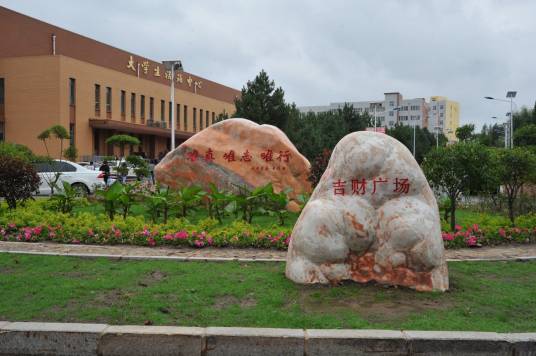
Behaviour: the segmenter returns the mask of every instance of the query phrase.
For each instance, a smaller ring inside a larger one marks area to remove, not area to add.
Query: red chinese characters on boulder
[[[191,162],[195,162],[197,159],[199,155],[199,154],[197,150],[192,150],[194,151],[187,152],[186,155],[187,159],[191,161]]]
[[[352,179],[352,195],[364,195],[366,191],[366,188],[367,182],[365,178],[360,179],[362,180],[356,179]]]
[[[341,179],[338,179],[337,181],[333,183],[334,190],[334,194],[337,195],[345,195],[345,189],[346,181],[341,181]]]
[[[395,178],[395,183],[394,181],[395,187],[396,188],[392,191],[394,192],[406,194],[410,191],[409,190],[410,184],[408,178]]]
[[[236,161],[235,157],[235,153],[234,150],[230,150],[228,153],[224,153],[223,158],[229,162]]]
[[[267,162],[269,162],[273,161],[273,151],[271,149],[267,149],[266,151],[261,153],[261,159],[262,159]]]
[[[376,194],[375,193],[377,189],[377,184],[380,183],[386,183],[389,181],[385,178],[386,179],[379,177],[378,178],[374,178],[373,183],[373,189],[372,194]]]
[[[214,153],[212,149],[210,147],[206,152],[204,158],[206,162],[211,162],[215,160]]]
[[[278,156],[277,159],[281,162],[289,162],[290,158],[290,153],[287,149],[286,151],[280,151]]]
[[[367,182],[366,178],[353,178],[351,182],[352,195],[365,195],[367,192]],[[395,177],[393,184],[395,186],[392,192],[397,193],[404,194],[408,194],[410,187],[410,183],[408,178]],[[339,179],[333,182],[333,191],[334,195],[345,195],[346,181]],[[372,181],[372,195],[376,194],[381,184],[389,182],[389,178],[375,177]]]
[[[252,158],[251,153],[250,155],[249,150],[245,149],[247,150],[243,153],[241,159],[240,157],[240,161],[247,162],[251,162]]]

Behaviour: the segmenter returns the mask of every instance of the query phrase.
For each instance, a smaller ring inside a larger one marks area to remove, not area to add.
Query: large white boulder
[[[405,286],[421,291],[444,291],[448,289],[448,272],[441,235],[439,214],[435,198],[421,169],[407,148],[397,140],[384,134],[364,131],[347,135],[335,147],[326,170],[294,227],[287,255],[286,276],[297,283],[336,283],[342,280],[353,280],[359,282],[376,281],[380,283]]]

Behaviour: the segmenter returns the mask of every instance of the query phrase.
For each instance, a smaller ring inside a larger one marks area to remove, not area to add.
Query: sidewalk
[[[188,260],[201,260],[222,261],[229,260],[252,261],[284,261],[286,257],[286,251],[262,249],[202,248],[204,249],[159,247],[147,247],[124,245],[105,246],[97,245],[74,245],[51,243],[40,243],[10,242],[0,241],[0,252],[54,255],[61,255],[85,257],[103,257],[133,259],[165,259]],[[517,245],[494,247],[487,247],[470,249],[446,250],[447,259],[451,261],[468,260],[501,260],[536,259],[536,244],[531,245]]]

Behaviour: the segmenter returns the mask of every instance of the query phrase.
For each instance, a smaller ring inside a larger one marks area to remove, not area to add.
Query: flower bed
[[[275,225],[265,227],[249,224],[239,220],[223,226],[213,219],[207,218],[195,224],[183,218],[171,218],[167,224],[149,224],[143,216],[130,216],[125,219],[119,217],[111,221],[102,214],[84,212],[73,215],[54,212],[46,209],[38,202],[31,202],[24,207],[20,207],[15,210],[5,212],[0,217],[0,240],[33,242],[52,241],[60,243],[87,244],[126,244],[150,246],[187,246],[197,248],[209,247],[262,248],[287,249],[292,228]],[[443,232],[442,237],[446,248],[489,246],[512,243],[536,243],[536,213],[518,218],[519,227],[508,227],[492,225],[484,226],[474,224],[464,227],[458,225],[455,232]]]

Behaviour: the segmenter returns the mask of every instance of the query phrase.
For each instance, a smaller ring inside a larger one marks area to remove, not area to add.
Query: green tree
[[[481,144],[492,147],[504,147],[504,129],[503,125],[494,124],[489,126],[484,125],[481,132],[475,136]]]
[[[436,147],[436,141],[435,134],[429,132],[427,128],[415,127],[415,158],[418,163],[421,163],[428,152]],[[413,128],[412,126],[396,124],[394,128],[387,130],[387,134],[395,138],[402,143],[413,153]],[[438,140],[439,146],[445,146],[448,140],[444,134],[440,133],[438,136]]]
[[[120,148],[120,153],[123,158],[124,154],[124,149],[125,145],[140,145],[140,140],[136,137],[124,134],[119,134],[111,136],[110,137],[106,139],[106,144],[118,145]]]
[[[489,149],[479,144],[470,142],[461,142],[456,144],[440,148],[436,150],[431,150],[426,156],[422,165],[423,170],[431,186],[438,191],[442,191],[447,195],[450,200],[450,220],[451,229],[455,230],[456,218],[455,216],[457,201],[462,194],[476,193],[490,190],[492,185],[497,186],[497,180],[495,162]]]
[[[289,105],[286,104],[284,98],[284,92],[281,87],[275,88],[274,80],[270,80],[266,72],[262,69],[261,72],[257,75],[253,81],[248,81],[246,85],[242,88],[240,97],[235,99],[236,112],[234,117],[242,117],[251,120],[260,124],[268,124],[276,126],[283,130],[285,129],[289,115]]]
[[[68,132],[63,126],[59,125],[55,125],[40,133],[37,138],[42,141],[45,147],[47,154],[47,160],[52,168],[53,176],[44,175],[45,179],[51,190],[51,195],[54,195],[54,190],[61,175],[61,172],[59,171],[61,164],[56,164],[53,160],[51,156],[48,148],[47,141],[54,137],[60,141],[60,150],[58,155],[60,163],[61,163],[63,155],[63,141],[70,138]]]
[[[514,146],[536,146],[536,124],[530,124],[522,127],[516,130],[514,134]]]
[[[455,134],[459,141],[466,141],[471,140],[474,136],[474,131],[475,127],[474,124],[467,124],[457,128]]]
[[[517,147],[513,149],[503,149],[499,151],[497,156],[498,160],[497,170],[500,183],[504,189],[508,203],[509,217],[513,226],[515,222],[514,204],[523,185],[530,182],[536,182],[536,155],[523,148]]]

